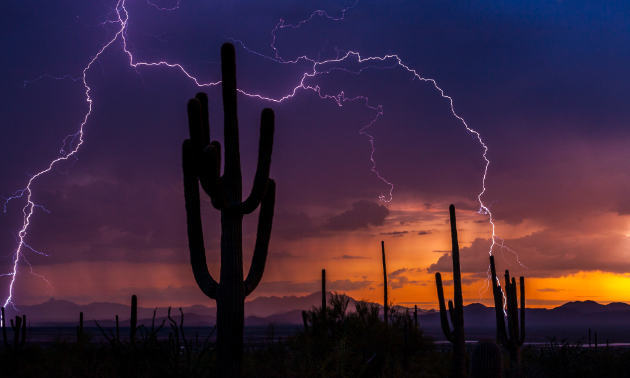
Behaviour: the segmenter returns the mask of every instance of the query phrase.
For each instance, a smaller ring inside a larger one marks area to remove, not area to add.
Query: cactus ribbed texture
[[[498,345],[493,340],[485,339],[481,339],[475,346],[471,355],[471,378],[501,378],[503,375],[503,369],[501,351]]]
[[[490,260],[497,330],[497,338],[500,344],[509,352],[510,360],[509,377],[520,377],[520,365],[521,355],[520,351],[525,339],[525,288],[524,277],[520,276],[520,292],[521,296],[520,301],[520,331],[519,328],[519,321],[517,291],[516,281],[514,277],[510,280],[509,270],[505,270],[505,284],[504,289],[507,308],[507,317],[508,327],[506,331],[503,307],[503,293],[497,279],[494,260],[494,256],[490,256]]]
[[[224,117],[224,174],[220,177],[221,145],[216,141],[210,142],[210,132],[208,114],[208,99],[205,93],[199,93],[188,102],[188,111],[190,138],[183,143],[183,160],[184,186],[190,256],[194,277],[202,292],[217,302],[217,346],[218,376],[228,378],[241,376],[243,352],[244,303],[246,297],[256,288],[263,276],[271,232],[275,200],[275,182],[269,178],[274,132],[274,112],[270,109],[262,110],[258,163],[251,194],[246,200],[242,201],[242,184],[237,113],[237,97],[235,51],[233,44],[225,43],[221,50],[222,86]],[[221,212],[221,265],[219,283],[210,274],[207,267],[200,212],[199,184],[210,197],[212,206]],[[254,211],[261,204],[256,241],[253,258],[247,278],[243,280],[242,224],[243,216]]]
[[[388,312],[389,314],[388,296],[387,281],[386,262],[384,245],[384,241],[381,241],[382,251],[383,277],[384,275],[384,319],[385,325],[388,325]]]
[[[130,342],[134,342],[136,337],[137,317],[137,297],[136,295],[132,295],[131,313],[130,324]]]
[[[454,297],[454,302],[449,300],[448,305],[448,311],[453,328],[451,332],[448,320],[445,303],[441,275],[438,271],[436,274],[436,281],[439,303],[441,324],[443,332],[447,340],[453,344],[453,375],[457,378],[465,376],[465,342],[464,325],[463,302],[459,256],[459,249],[456,224],[455,207],[451,204],[449,208],[451,232],[452,246],[453,275]]]

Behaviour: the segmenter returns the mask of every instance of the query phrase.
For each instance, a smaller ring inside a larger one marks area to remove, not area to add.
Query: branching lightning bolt
[[[320,10],[315,11],[306,19],[296,24],[286,24],[282,18],[271,32],[273,38],[271,46],[276,56],[268,56],[249,49],[242,41],[227,37],[247,51],[280,64],[295,64],[301,61],[312,64],[310,71],[304,73],[299,83],[287,94],[277,99],[260,94],[249,93],[242,89],[237,90],[246,96],[279,103],[294,97],[301,90],[310,90],[315,92],[323,99],[332,99],[340,106],[349,101],[363,101],[366,107],[376,112],[374,119],[359,130],[359,134],[367,137],[371,145],[372,170],[378,178],[389,186],[389,193],[379,195],[380,201],[389,202],[393,199],[393,184],[386,180],[376,169],[374,137],[367,132],[383,113],[382,105],[372,105],[367,96],[346,97],[343,91],[335,95],[323,94],[319,85],[308,85],[305,80],[329,73],[335,70],[339,70],[354,74],[358,74],[369,69],[392,69],[399,66],[412,74],[412,78],[432,84],[439,92],[441,96],[449,101],[451,112],[463,125],[468,133],[475,137],[484,149],[483,156],[485,163],[482,185],[482,190],[477,197],[479,202],[478,214],[487,215],[492,226],[492,243],[489,255],[497,245],[504,250],[504,240],[498,237],[490,209],[481,201],[486,189],[485,185],[490,161],[487,156],[488,148],[482,139],[480,133],[470,127],[463,118],[455,112],[453,99],[444,93],[435,80],[423,77],[403,62],[398,55],[392,54],[379,57],[363,57],[360,53],[351,51],[345,52],[337,50],[337,58],[320,61],[320,56],[315,60],[304,55],[292,61],[283,59],[275,45],[276,39],[275,31],[286,28],[298,28],[319,16],[335,21],[343,20],[347,11],[355,7],[356,3],[343,9],[341,17],[335,18]],[[44,209],[33,201],[32,183],[39,177],[51,171],[59,162],[77,159],[76,155],[83,142],[83,132],[92,110],[93,101],[90,95],[90,88],[86,79],[87,72],[105,51],[118,40],[129,59],[129,64],[140,74],[138,67],[162,66],[178,69],[199,87],[217,86],[221,82],[202,83],[185,69],[181,64],[162,61],[158,62],[136,62],[128,46],[129,13],[125,7],[125,0],[118,0],[115,6],[100,25],[114,24],[118,25],[117,31],[101,47],[83,70],[81,77],[75,78],[70,75],[55,77],[46,73],[35,80],[25,81],[24,85],[46,78],[61,80],[68,78],[83,84],[88,105],[88,110],[83,119],[78,132],[65,138],[58,158],[50,162],[47,168],[31,176],[25,188],[17,191],[10,197],[5,199],[4,208],[5,213],[7,204],[12,200],[26,196],[27,202],[23,209],[23,225],[16,238],[18,245],[13,255],[13,271],[4,275],[12,276],[8,295],[3,306],[12,305],[13,289],[18,271],[18,264],[21,259],[30,266],[23,254],[23,247],[44,255],[26,244],[25,239],[30,222],[36,208]],[[351,70],[333,66],[352,58],[365,65],[357,70]],[[180,0],[171,8],[164,8],[145,0],[150,5],[161,11],[173,11],[180,8]],[[45,280],[50,288],[50,283],[43,277],[34,273],[31,266],[31,273]],[[325,70],[326,65],[332,67]]]

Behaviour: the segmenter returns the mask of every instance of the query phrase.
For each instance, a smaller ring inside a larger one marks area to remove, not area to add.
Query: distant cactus
[[[25,344],[26,338],[26,315],[21,316],[23,317],[16,316],[14,324],[13,318],[10,320],[11,326],[14,332],[14,340],[13,351],[17,351],[23,348]],[[20,332],[22,336],[20,339]]]
[[[132,295],[131,311],[130,324],[130,340],[132,343],[135,342],[137,329],[137,297],[136,295]]]
[[[326,318],[327,297],[326,294],[326,273],[325,269],[322,269],[322,295],[321,302],[322,300],[321,311],[321,320],[324,325]]]
[[[474,346],[471,356],[471,378],[501,378],[503,375],[503,369],[501,351],[498,345],[492,340],[486,339],[482,339]]]
[[[386,262],[384,245],[384,241],[381,241],[382,251],[383,277],[384,275],[384,321],[386,326],[388,323],[388,315],[389,311],[388,300],[387,276],[386,267]]]
[[[417,330],[418,328],[418,310],[417,305],[414,305],[414,325]]]
[[[241,377],[243,352],[244,303],[246,297],[255,290],[263,276],[271,232],[275,201],[275,182],[269,178],[274,132],[274,112],[270,109],[262,110],[258,163],[251,194],[246,200],[242,201],[242,184],[237,113],[237,97],[235,51],[233,44],[226,43],[221,48],[222,85],[224,116],[224,141],[225,145],[224,174],[220,177],[221,145],[216,141],[210,141],[207,94],[200,93],[188,102],[188,113],[190,138],[183,143],[184,192],[191,263],[195,279],[202,292],[217,302],[217,347],[218,377]],[[200,212],[199,184],[210,197],[213,208],[221,211],[221,256],[220,283],[210,275],[207,267]],[[253,258],[247,278],[243,279],[242,228],[243,215],[252,213],[261,204],[256,241]]]
[[[502,346],[509,352],[510,360],[509,377],[520,377],[520,367],[521,355],[520,351],[525,339],[525,288],[524,277],[520,276],[520,292],[521,296],[520,321],[520,331],[519,327],[518,304],[515,278],[510,279],[509,271],[505,270],[505,285],[503,289],[506,298],[508,329],[506,331],[503,307],[503,293],[497,279],[494,260],[494,256],[490,256],[490,260],[495,310],[497,327],[497,338]]]
[[[453,275],[454,297],[454,302],[449,300],[448,305],[448,310],[453,327],[453,331],[451,331],[448,320],[445,303],[441,275],[438,271],[436,274],[436,283],[438,294],[441,324],[443,332],[447,340],[453,344],[453,375],[458,378],[465,376],[466,367],[465,369],[465,342],[464,325],[463,302],[459,256],[459,250],[456,224],[455,207],[451,204],[449,208],[452,245]]]
[[[84,337],[84,331],[83,322],[84,318],[83,316],[83,312],[80,312],[79,326],[77,326],[77,343],[80,347],[83,343]]]

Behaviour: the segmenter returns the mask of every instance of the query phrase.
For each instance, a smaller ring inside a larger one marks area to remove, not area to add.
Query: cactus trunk
[[[137,317],[137,297],[136,295],[132,295],[131,313],[130,324],[130,341],[133,343],[135,340],[136,335]]]
[[[385,325],[388,325],[388,312],[389,314],[388,296],[387,281],[386,262],[384,245],[384,241],[381,241],[382,251],[383,277],[384,275],[384,319]]]
[[[418,328],[418,310],[417,305],[414,305],[414,325],[417,330]]]
[[[459,251],[455,211],[455,207],[451,204],[449,208],[451,231],[452,247],[452,251],[451,255],[453,263],[454,304],[452,300],[448,302],[448,312],[453,328],[452,332],[450,328],[445,303],[441,275],[438,271],[436,274],[436,283],[438,294],[441,324],[446,339],[453,344],[453,376],[457,378],[466,376],[465,340],[463,306],[463,298],[461,284],[461,275],[459,257]]]
[[[240,368],[242,361],[244,318],[244,305],[245,297],[243,281],[242,241],[242,215],[223,212],[221,216],[222,229],[221,244],[221,259],[220,284],[217,289],[216,299],[217,305],[217,359],[224,362],[221,376],[230,377],[240,376]]]
[[[325,322],[326,312],[326,303],[327,305],[326,296],[326,273],[325,269],[322,269],[322,301],[321,310],[322,322]]]

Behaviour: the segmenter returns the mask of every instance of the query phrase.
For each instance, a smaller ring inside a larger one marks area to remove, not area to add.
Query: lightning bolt
[[[242,41],[231,38],[225,38],[239,44],[248,52],[281,64],[294,64],[306,62],[310,64],[309,70],[303,73],[302,78],[292,90],[282,97],[274,98],[260,94],[250,93],[242,89],[237,89],[243,95],[271,102],[279,103],[292,98],[302,90],[315,91],[321,99],[334,100],[338,106],[342,106],[347,102],[359,101],[376,113],[374,119],[359,130],[359,134],[368,138],[371,148],[372,172],[389,187],[388,194],[379,194],[379,199],[384,202],[392,202],[394,185],[379,173],[374,156],[376,150],[374,138],[368,131],[383,113],[383,105],[373,105],[367,96],[346,97],[343,91],[335,95],[323,94],[320,86],[306,84],[309,79],[336,71],[343,71],[357,75],[368,69],[391,69],[400,67],[412,75],[412,80],[417,80],[431,84],[440,93],[441,97],[449,101],[451,112],[462,124],[467,132],[477,140],[483,148],[483,156],[485,163],[482,185],[483,189],[477,197],[480,207],[477,213],[488,216],[492,229],[492,243],[489,253],[497,246],[504,250],[504,240],[496,236],[496,228],[490,209],[482,202],[482,197],[486,191],[486,181],[490,161],[487,156],[488,148],[482,139],[480,133],[470,127],[463,118],[455,112],[453,99],[442,90],[434,79],[422,77],[416,70],[403,63],[400,57],[394,54],[372,57],[364,57],[358,52],[337,50],[336,59],[320,60],[321,52],[315,60],[304,55],[293,60],[284,60],[275,45],[277,31],[286,28],[297,29],[317,17],[324,17],[332,21],[339,21],[344,19],[346,12],[357,5],[358,0],[353,5],[343,8],[340,17],[334,17],[322,10],[315,11],[306,19],[296,24],[287,24],[282,18],[271,32],[272,38],[271,46],[275,56],[268,56],[257,52],[247,47]],[[51,161],[47,168],[31,176],[26,186],[5,200],[4,212],[9,201],[26,196],[27,203],[23,208],[23,225],[16,238],[18,245],[13,255],[13,271],[0,276],[12,276],[8,295],[3,306],[12,305],[13,290],[18,272],[18,264],[21,259],[30,266],[23,253],[24,248],[43,255],[26,244],[25,240],[30,222],[36,208],[45,209],[33,201],[32,183],[39,177],[49,172],[61,161],[77,161],[76,155],[83,142],[84,130],[92,111],[93,100],[90,96],[91,89],[86,80],[86,73],[106,50],[119,40],[123,50],[128,57],[129,64],[140,76],[139,67],[163,66],[178,70],[200,87],[209,87],[219,85],[221,81],[203,83],[193,76],[180,64],[163,61],[157,62],[145,62],[135,61],[133,54],[130,50],[127,32],[130,16],[125,6],[126,0],[118,0],[116,5],[98,26],[117,25],[116,31],[101,47],[83,70],[81,77],[75,78],[70,75],[59,77],[46,74],[34,80],[25,81],[24,86],[45,78],[59,80],[70,79],[83,84],[88,108],[77,133],[68,136],[64,139],[58,158]],[[340,67],[340,63],[353,59],[363,66],[356,70],[352,70]],[[180,8],[180,0],[171,8],[160,7],[149,0],[143,0],[160,11],[174,11]],[[45,280],[50,288],[50,283],[43,277],[34,273],[31,266],[31,273]]]

